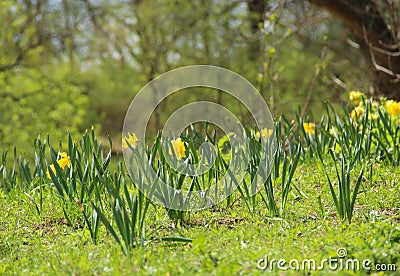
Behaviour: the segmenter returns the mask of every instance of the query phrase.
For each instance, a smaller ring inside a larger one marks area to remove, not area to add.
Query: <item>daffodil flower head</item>
[[[315,131],[315,124],[313,123],[303,123],[303,125],[305,132],[310,134],[313,135],[314,135]]]
[[[64,170],[66,167],[70,167],[71,165],[71,163],[70,158],[66,152],[62,152],[58,155],[61,157],[57,162],[60,167]]]
[[[356,107],[352,110],[350,115],[352,119],[357,120],[355,119],[360,119],[364,113],[364,109],[362,107],[358,106]]]
[[[261,136],[264,142],[266,142],[268,138],[269,137],[273,134],[273,130],[272,129],[263,128],[260,132],[256,132],[255,137],[257,139],[261,138],[259,137]]]
[[[135,148],[138,141],[137,137],[135,133],[131,134],[133,133],[128,132],[128,136],[127,137],[123,137],[122,142],[123,142],[123,146],[125,149],[129,147],[130,145],[133,148]]]
[[[57,160],[57,163],[59,167],[63,170],[67,167],[69,167],[71,166],[71,162],[70,158],[66,152],[61,152],[59,155],[59,160]],[[54,164],[51,164],[50,167],[50,168],[53,172],[55,176],[56,173],[56,170]],[[51,176],[49,170],[48,171],[47,169],[46,174],[49,179],[51,179]]]
[[[376,114],[370,114],[369,117],[370,120],[371,118],[373,122],[376,122],[377,121],[379,116]]]
[[[186,156],[185,151],[185,144],[187,144],[183,142],[180,137],[174,140],[171,140],[172,147],[174,151],[175,155],[178,160],[180,160],[184,157]],[[172,155],[172,152],[170,148],[169,150],[169,154]]]
[[[400,102],[397,102],[393,100],[388,100],[385,105],[387,113],[390,115],[400,115]]]
[[[361,101],[363,96],[364,96],[362,92],[358,91],[350,91],[349,95],[349,99],[355,104],[358,105]]]

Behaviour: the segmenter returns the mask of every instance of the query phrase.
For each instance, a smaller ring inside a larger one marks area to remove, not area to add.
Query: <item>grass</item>
[[[341,118],[328,104],[326,114],[318,124],[306,123],[302,117],[290,122],[284,118],[277,121],[275,131],[258,133],[247,129],[248,148],[243,150],[234,142],[231,149],[237,153],[232,159],[238,166],[231,169],[226,152],[216,150],[215,163],[207,173],[200,176],[186,176],[166,166],[166,157],[161,150],[162,144],[161,135],[150,147],[136,147],[133,140],[125,140],[132,151],[131,160],[139,165],[130,179],[127,169],[104,150],[93,131],[85,133],[80,141],[73,141],[69,135],[65,146],[60,142],[57,149],[51,145],[49,137],[35,140],[36,159],[33,165],[17,155],[15,149],[13,162],[3,153],[0,166],[0,274],[61,274],[88,275],[113,274],[117,275],[146,274],[171,275],[192,273],[201,275],[262,274],[261,265],[282,259],[300,262],[304,259],[314,259],[318,266],[323,259],[333,258],[341,261],[354,260],[371,260],[373,271],[346,268],[333,270],[339,274],[360,274],[380,271],[378,265],[386,265],[387,272],[394,274],[400,270],[400,175],[398,141],[400,129],[398,115],[388,114],[383,106],[360,100],[357,113],[348,111]],[[186,185],[191,190],[202,189],[218,181],[225,172],[228,176],[228,187],[237,186],[238,190],[219,204],[210,206],[202,211],[180,211],[156,205],[144,195],[154,195],[157,199],[185,205],[187,199],[159,188],[145,172],[151,167],[158,176],[178,188]],[[179,157],[169,141],[166,146],[171,158],[186,160],[187,164],[198,164],[199,156],[197,148],[204,140],[194,129],[193,134],[179,139]],[[226,150],[227,136],[220,140],[206,129],[207,141]],[[257,194],[253,194],[255,181],[264,175],[265,184]],[[271,168],[261,153],[274,148]],[[235,178],[236,172],[245,168],[244,179]],[[250,162],[244,167],[241,158],[249,154]],[[345,258],[338,258],[338,249],[347,251]],[[326,263],[323,273],[329,274],[333,272]],[[149,164],[142,161],[146,156],[151,158]],[[275,264],[274,274],[282,273]],[[314,271],[307,269],[300,272],[304,274]],[[150,189],[137,189],[147,185]],[[284,271],[295,274],[295,270]]]
[[[256,262],[265,255],[274,258],[296,259],[309,258],[321,259],[336,256],[337,248],[346,248],[350,257],[361,259],[370,259],[378,263],[395,263],[398,267],[400,263],[400,207],[399,196],[400,169],[376,164],[372,184],[367,181],[363,183],[364,192],[359,197],[352,224],[342,224],[338,222],[329,194],[329,188],[316,161],[300,165],[294,176],[294,181],[306,196],[300,197],[293,193],[289,196],[286,218],[269,218],[266,210],[259,208],[257,216],[249,216],[248,210],[239,203],[230,209],[214,212],[208,210],[189,214],[187,225],[178,229],[185,236],[193,239],[193,243],[162,242],[160,239],[176,231],[177,227],[161,209],[151,214],[151,220],[156,231],[145,247],[137,247],[125,256],[111,236],[101,227],[97,246],[93,243],[89,232],[77,217],[72,226],[64,219],[61,200],[54,201],[50,195],[45,195],[44,206],[45,212],[40,216],[24,194],[15,192],[0,200],[0,274],[39,274],[43,273],[84,275],[89,274],[130,274],[134,273],[147,274],[151,273],[176,275],[176,273],[217,274],[223,275],[232,272],[246,274],[258,274],[263,272],[257,268]],[[318,199],[319,195],[325,208],[324,217],[318,210]],[[79,210],[68,210],[72,214]]]

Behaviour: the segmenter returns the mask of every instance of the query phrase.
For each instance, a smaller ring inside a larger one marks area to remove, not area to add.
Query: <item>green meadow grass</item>
[[[257,267],[257,261],[267,255],[271,258],[299,259],[312,258],[318,261],[330,257],[336,257],[337,248],[346,248],[349,258],[370,259],[377,263],[395,263],[399,269],[400,261],[400,185],[400,169],[377,164],[372,182],[365,181],[355,211],[353,222],[349,224],[341,224],[338,220],[324,175],[314,161],[300,165],[294,176],[294,181],[305,195],[301,196],[294,193],[289,196],[286,218],[271,218],[261,205],[256,214],[251,215],[240,201],[228,210],[195,212],[189,214],[185,225],[179,227],[170,220],[165,211],[160,208],[149,214],[149,220],[153,224],[148,231],[154,231],[145,246],[134,248],[126,256],[111,236],[100,226],[98,244],[93,243],[89,232],[84,226],[84,221],[79,219],[77,207],[67,211],[75,217],[73,225],[69,225],[62,212],[63,202],[59,200],[53,200],[50,194],[45,195],[43,214],[39,216],[26,195],[17,191],[0,200],[0,274],[73,274],[77,275],[98,274],[130,275],[139,273],[143,275],[153,273],[161,275],[183,273],[227,275],[232,272],[236,274],[263,274]],[[190,243],[167,242],[160,239],[178,233],[194,240]],[[319,210],[319,197],[326,211],[323,215]],[[328,276],[332,271],[325,271]]]
[[[69,135],[65,143],[51,144],[49,137],[35,140],[35,161],[29,163],[15,151],[11,156],[3,152],[0,162],[0,275],[32,274],[115,275],[174,275],[178,274],[223,275],[255,275],[264,273],[262,265],[276,260],[272,274],[352,274],[380,273],[379,268],[387,268],[385,272],[394,275],[400,271],[400,217],[399,116],[388,113],[384,106],[360,99],[358,113],[345,109],[343,117],[327,104],[326,114],[318,122],[298,117],[290,122],[283,117],[276,121],[275,130],[260,132],[246,129],[249,146],[245,152],[237,151],[234,161],[243,154],[249,154],[250,159],[244,179],[231,179],[237,190],[222,202],[200,211],[179,211],[159,206],[148,200],[140,188],[149,183],[145,172],[150,165],[159,176],[177,188],[187,186],[194,190],[206,188],[219,180],[224,173],[235,175],[228,165],[229,157],[223,150],[226,137],[220,139],[206,126],[206,139],[195,131],[179,140],[180,153],[169,143],[172,157],[198,163],[198,145],[207,140],[217,148],[214,166],[203,176],[191,177],[183,176],[167,166],[164,154],[161,150],[161,135],[157,136],[154,144],[141,148],[134,145],[136,141],[127,139],[125,144],[141,165],[131,179],[123,163],[114,161],[111,151],[105,150],[92,131],[85,133],[80,141],[73,141]],[[321,271],[311,269],[286,271],[278,268],[276,262],[280,259],[293,263],[312,258],[318,264],[328,258],[342,260],[372,261],[372,270],[358,269],[330,269],[327,263]],[[251,181],[266,172],[258,169],[264,165],[260,149],[269,149],[273,146],[274,152],[271,171],[259,193],[252,195]],[[186,204],[183,198],[164,193],[156,187],[151,191],[161,200],[171,199]],[[142,161],[144,156],[151,157],[147,166]],[[345,250],[347,255],[342,258],[337,255]]]

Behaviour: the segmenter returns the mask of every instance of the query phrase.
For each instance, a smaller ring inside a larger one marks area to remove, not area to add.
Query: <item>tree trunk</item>
[[[343,22],[349,28],[359,44],[362,52],[369,62],[374,73],[374,96],[384,96],[391,99],[400,100],[400,51],[399,44],[395,36],[390,30],[381,15],[375,2],[371,0],[307,0],[310,2],[324,9]]]
[[[266,5],[265,4],[265,0],[247,0],[248,8],[248,9],[250,13],[250,20],[251,30],[253,34],[257,35],[263,26],[265,18],[264,17],[265,9]],[[253,40],[255,41],[250,41],[249,46],[249,56],[250,60],[255,60],[260,57],[261,53],[261,43],[259,38],[255,39]]]

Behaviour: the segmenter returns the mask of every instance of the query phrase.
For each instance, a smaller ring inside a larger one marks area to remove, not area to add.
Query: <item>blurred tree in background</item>
[[[74,135],[78,135],[88,113],[89,100],[82,86],[74,77],[73,68],[58,54],[62,46],[58,43],[56,35],[63,35],[52,29],[57,21],[58,15],[44,12],[46,1],[1,1],[0,6],[1,30],[0,57],[0,143],[3,149],[17,145],[19,150],[32,152],[32,141],[40,134],[45,135],[50,132],[54,140],[60,139],[65,137],[68,130]]]
[[[374,73],[373,76],[375,95],[381,95],[400,100],[400,57],[398,7],[398,1],[392,1],[386,0],[382,1],[364,0],[308,0],[318,6],[324,8],[347,25],[356,41],[356,47],[360,48]]]
[[[76,135],[93,125],[104,136],[109,134],[118,140],[126,110],[137,92],[149,81],[166,71],[186,65],[211,64],[224,67],[243,75],[257,87],[275,115],[284,114],[290,118],[293,111],[300,103],[302,115],[321,112],[324,100],[339,104],[347,98],[346,92],[355,89],[377,96],[398,97],[397,90],[385,87],[382,80],[397,84],[399,70],[391,62],[398,59],[398,5],[397,1],[307,0],[252,0],[230,1],[208,0],[191,1],[179,0],[72,0],[2,0],[0,4],[1,35],[0,40],[0,143],[3,149],[17,144],[22,149],[30,148],[32,140],[39,134],[49,133],[56,139],[65,137],[68,130]],[[230,108],[233,112],[243,117],[248,116],[238,102],[221,92],[199,96],[198,89],[187,93],[179,93],[164,101],[154,113],[148,126],[154,131],[160,128],[168,113],[193,100],[212,100]],[[359,34],[360,28],[369,34],[367,39]],[[385,30],[386,39],[378,36],[380,30]],[[347,13],[358,17],[346,18]]]

